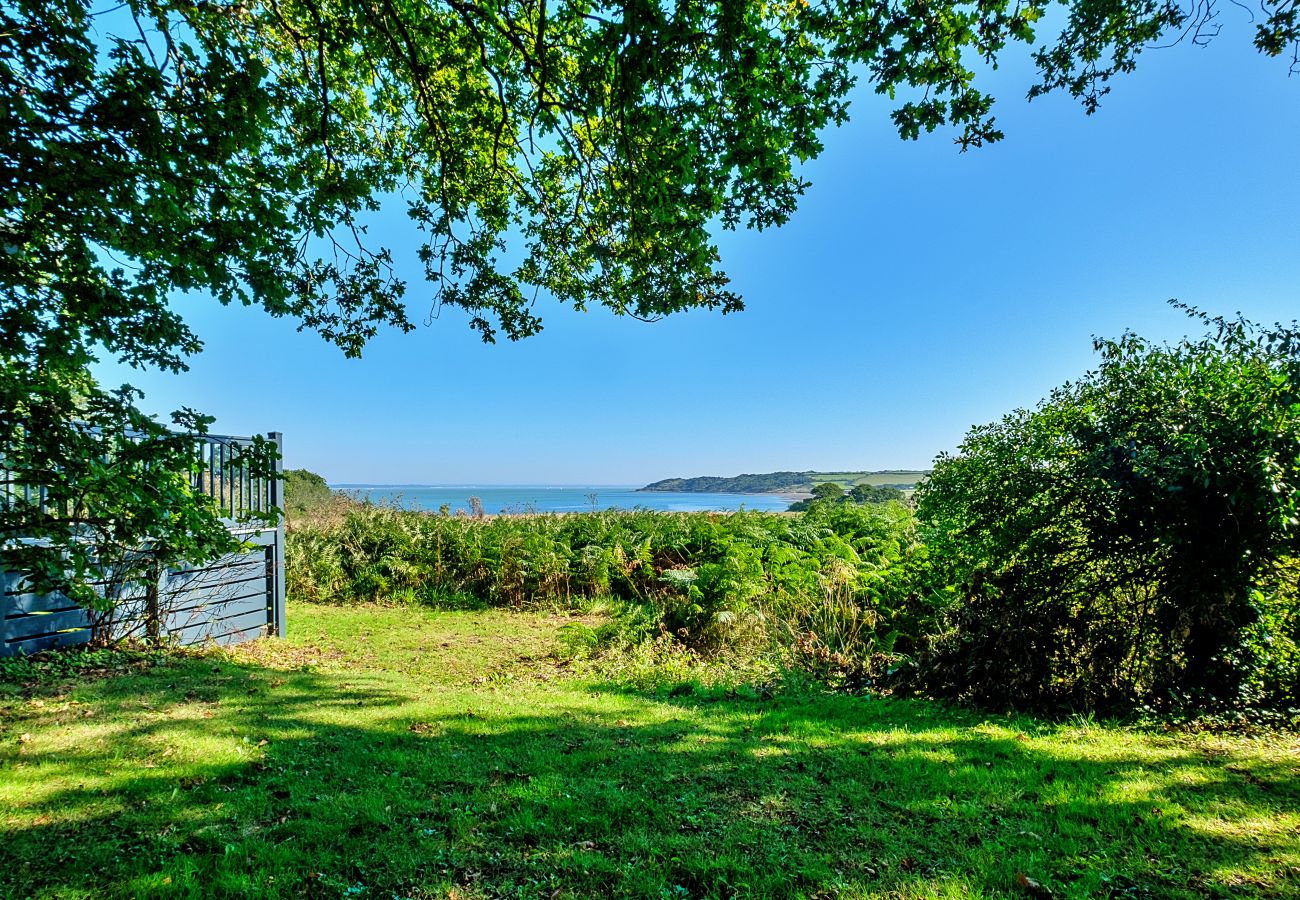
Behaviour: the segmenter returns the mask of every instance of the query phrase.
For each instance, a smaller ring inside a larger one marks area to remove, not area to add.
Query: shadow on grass
[[[516,687],[512,692],[413,697],[378,676],[293,673],[189,660],[157,671],[84,686],[87,704],[44,716],[40,740],[1,756],[3,775],[21,796],[17,809],[0,812],[0,894],[5,896],[642,897],[779,896],[1026,896],[1020,872],[1066,896],[1166,897],[1299,894],[1296,811],[1300,806],[1295,766],[1224,753],[1207,755],[1173,742],[1120,740],[1099,729],[1067,733],[1023,720],[986,719],[925,704],[838,698],[701,703],[568,688]]]

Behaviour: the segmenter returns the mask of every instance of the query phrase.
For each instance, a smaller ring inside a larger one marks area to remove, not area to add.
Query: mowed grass
[[[956,711],[936,704],[822,696],[623,691],[569,676],[550,654],[565,616],[522,613],[296,606],[290,608],[292,636],[228,656],[190,656],[111,677],[0,688],[0,897],[653,897],[1300,897],[1300,740],[1293,736],[1233,737],[1169,735]]]

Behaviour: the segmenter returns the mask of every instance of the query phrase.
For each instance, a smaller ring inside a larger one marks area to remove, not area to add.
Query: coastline
[[[902,489],[904,485],[914,487],[928,478],[931,470],[888,469],[869,471],[782,471],[758,474],[744,474],[733,476],[717,476],[673,477],[653,482],[634,490],[649,493],[693,493],[767,495],[794,501],[809,499],[816,485],[823,482],[837,482],[847,489],[858,484],[891,487]]]

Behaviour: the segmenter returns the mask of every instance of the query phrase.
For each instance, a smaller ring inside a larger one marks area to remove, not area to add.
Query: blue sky
[[[1152,337],[1177,337],[1189,323],[1164,303],[1174,296],[1210,311],[1278,322],[1300,316],[1299,180],[1294,177],[1295,146],[1300,145],[1300,78],[1287,78],[1285,61],[1262,59],[1252,49],[1245,14],[1229,6],[1222,35],[1207,48],[1184,46],[1147,53],[1091,118],[1066,96],[1024,101],[1030,74],[1024,65],[1003,65],[993,83],[1005,142],[961,155],[945,133],[903,143],[888,123],[888,104],[866,91],[856,94],[851,125],[826,133],[826,153],[806,168],[813,185],[792,222],[777,231],[721,234],[722,261],[749,306],[742,314],[691,313],[653,324],[542,305],[546,331],[524,342],[484,346],[453,309],[410,335],[385,334],[358,360],[347,360],[314,336],[252,309],[225,309],[201,297],[177,301],[207,347],[181,377],[99,366],[105,382],[129,381],[147,392],[146,407],[162,412],[187,404],[216,415],[222,433],[285,432],[287,466],[315,469],[333,482],[638,484],[664,477],[800,469],[926,467],[937,452],[954,449],[969,427],[1035,401],[1092,365],[1091,337],[1132,329]],[[417,266],[406,261],[415,318],[425,320]],[[397,205],[386,215],[394,230],[407,221]]]

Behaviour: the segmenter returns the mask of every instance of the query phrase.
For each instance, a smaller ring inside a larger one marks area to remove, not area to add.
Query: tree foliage
[[[868,503],[884,503],[903,500],[907,498],[902,490],[888,485],[857,484],[848,491],[848,498],[857,504]]]
[[[173,366],[199,343],[162,301],[170,291],[200,291],[296,318],[354,355],[380,325],[409,326],[391,249],[373,246],[364,233],[367,215],[388,200],[403,205],[423,237],[418,253],[430,285],[429,301],[465,308],[483,337],[533,335],[541,325],[530,304],[538,291],[579,307],[594,303],[646,318],[698,306],[737,310],[709,232],[713,225],[766,227],[786,221],[807,186],[797,166],[821,152],[820,130],[847,117],[849,91],[858,80],[901,101],[892,116],[904,137],[951,125],[963,147],[998,139],[991,99],[976,83],[979,61],[996,62],[1011,44],[1036,44],[1039,21],[1057,5],[1040,0],[969,3],[752,2],[486,3],[469,0],[268,0],[232,3],[144,0],[95,6],[73,0],[9,0],[0,7],[5,184],[4,282],[20,293],[7,301],[6,336],[55,329],[62,342],[93,341],[131,361]],[[1114,74],[1129,70],[1144,46],[1204,22],[1205,10],[1160,0],[1124,4],[1079,0],[1061,5],[1065,29],[1038,49],[1039,92],[1063,88],[1093,106]],[[1295,42],[1294,9],[1266,2],[1260,49],[1278,54]]]
[[[845,495],[844,489],[840,484],[833,482],[822,482],[815,485],[811,491],[812,499],[820,501],[836,502],[842,500]]]
[[[1286,585],[1289,558],[1300,552],[1300,331],[1295,326],[1262,328],[1243,320],[1212,319],[1188,309],[1211,329],[1206,336],[1166,347],[1132,335],[1096,342],[1102,363],[1082,379],[1058,389],[1038,407],[972,430],[956,455],[942,457],[917,495],[933,555],[949,565],[950,583],[961,585],[964,599],[952,612],[951,631],[928,664],[931,687],[993,704],[1119,706],[1137,703],[1238,703],[1261,699],[1244,695],[1272,642],[1294,638],[1293,588]],[[1254,624],[1271,615],[1277,628],[1260,631]]]
[[[893,120],[905,138],[948,125],[964,148],[999,138],[990,97],[975,84],[978,68],[997,61],[1011,43],[1034,44],[1047,0],[938,3],[841,0],[629,2],[430,0],[143,0],[96,4],[74,0],[3,0],[0,4],[0,405],[0,454],[12,462],[10,488],[72,484],[77,421],[87,408],[118,411],[116,427],[146,433],[134,452],[167,459],[165,430],[85,376],[96,355],[177,372],[202,344],[169,300],[196,293],[290,317],[355,357],[380,327],[412,328],[409,309],[460,308],[484,339],[527,337],[542,328],[533,302],[541,294],[580,309],[595,304],[642,319],[699,307],[734,311],[743,305],[721,268],[711,229],[780,225],[808,186],[798,166],[819,154],[823,128],[844,121],[855,81],[900,99]],[[1076,0],[1062,5],[1066,28],[1038,51],[1041,91],[1064,88],[1092,107],[1112,75],[1130,69],[1140,50],[1163,36],[1204,24],[1203,9],[1160,0],[1123,3]],[[397,252],[366,235],[370,216],[386,204],[408,212],[426,288],[414,301],[395,269]],[[53,572],[58,554],[79,553],[60,524],[10,503],[0,517],[6,555],[18,535],[51,543],[43,568]],[[1295,43],[1295,9],[1267,0],[1258,46],[1277,55]]]
[[[818,482],[812,489],[810,498],[793,502],[786,511],[801,512],[812,509],[815,505],[838,504],[883,504],[905,500],[906,496],[902,490],[886,485],[856,484],[846,492],[843,486],[837,482]]]

